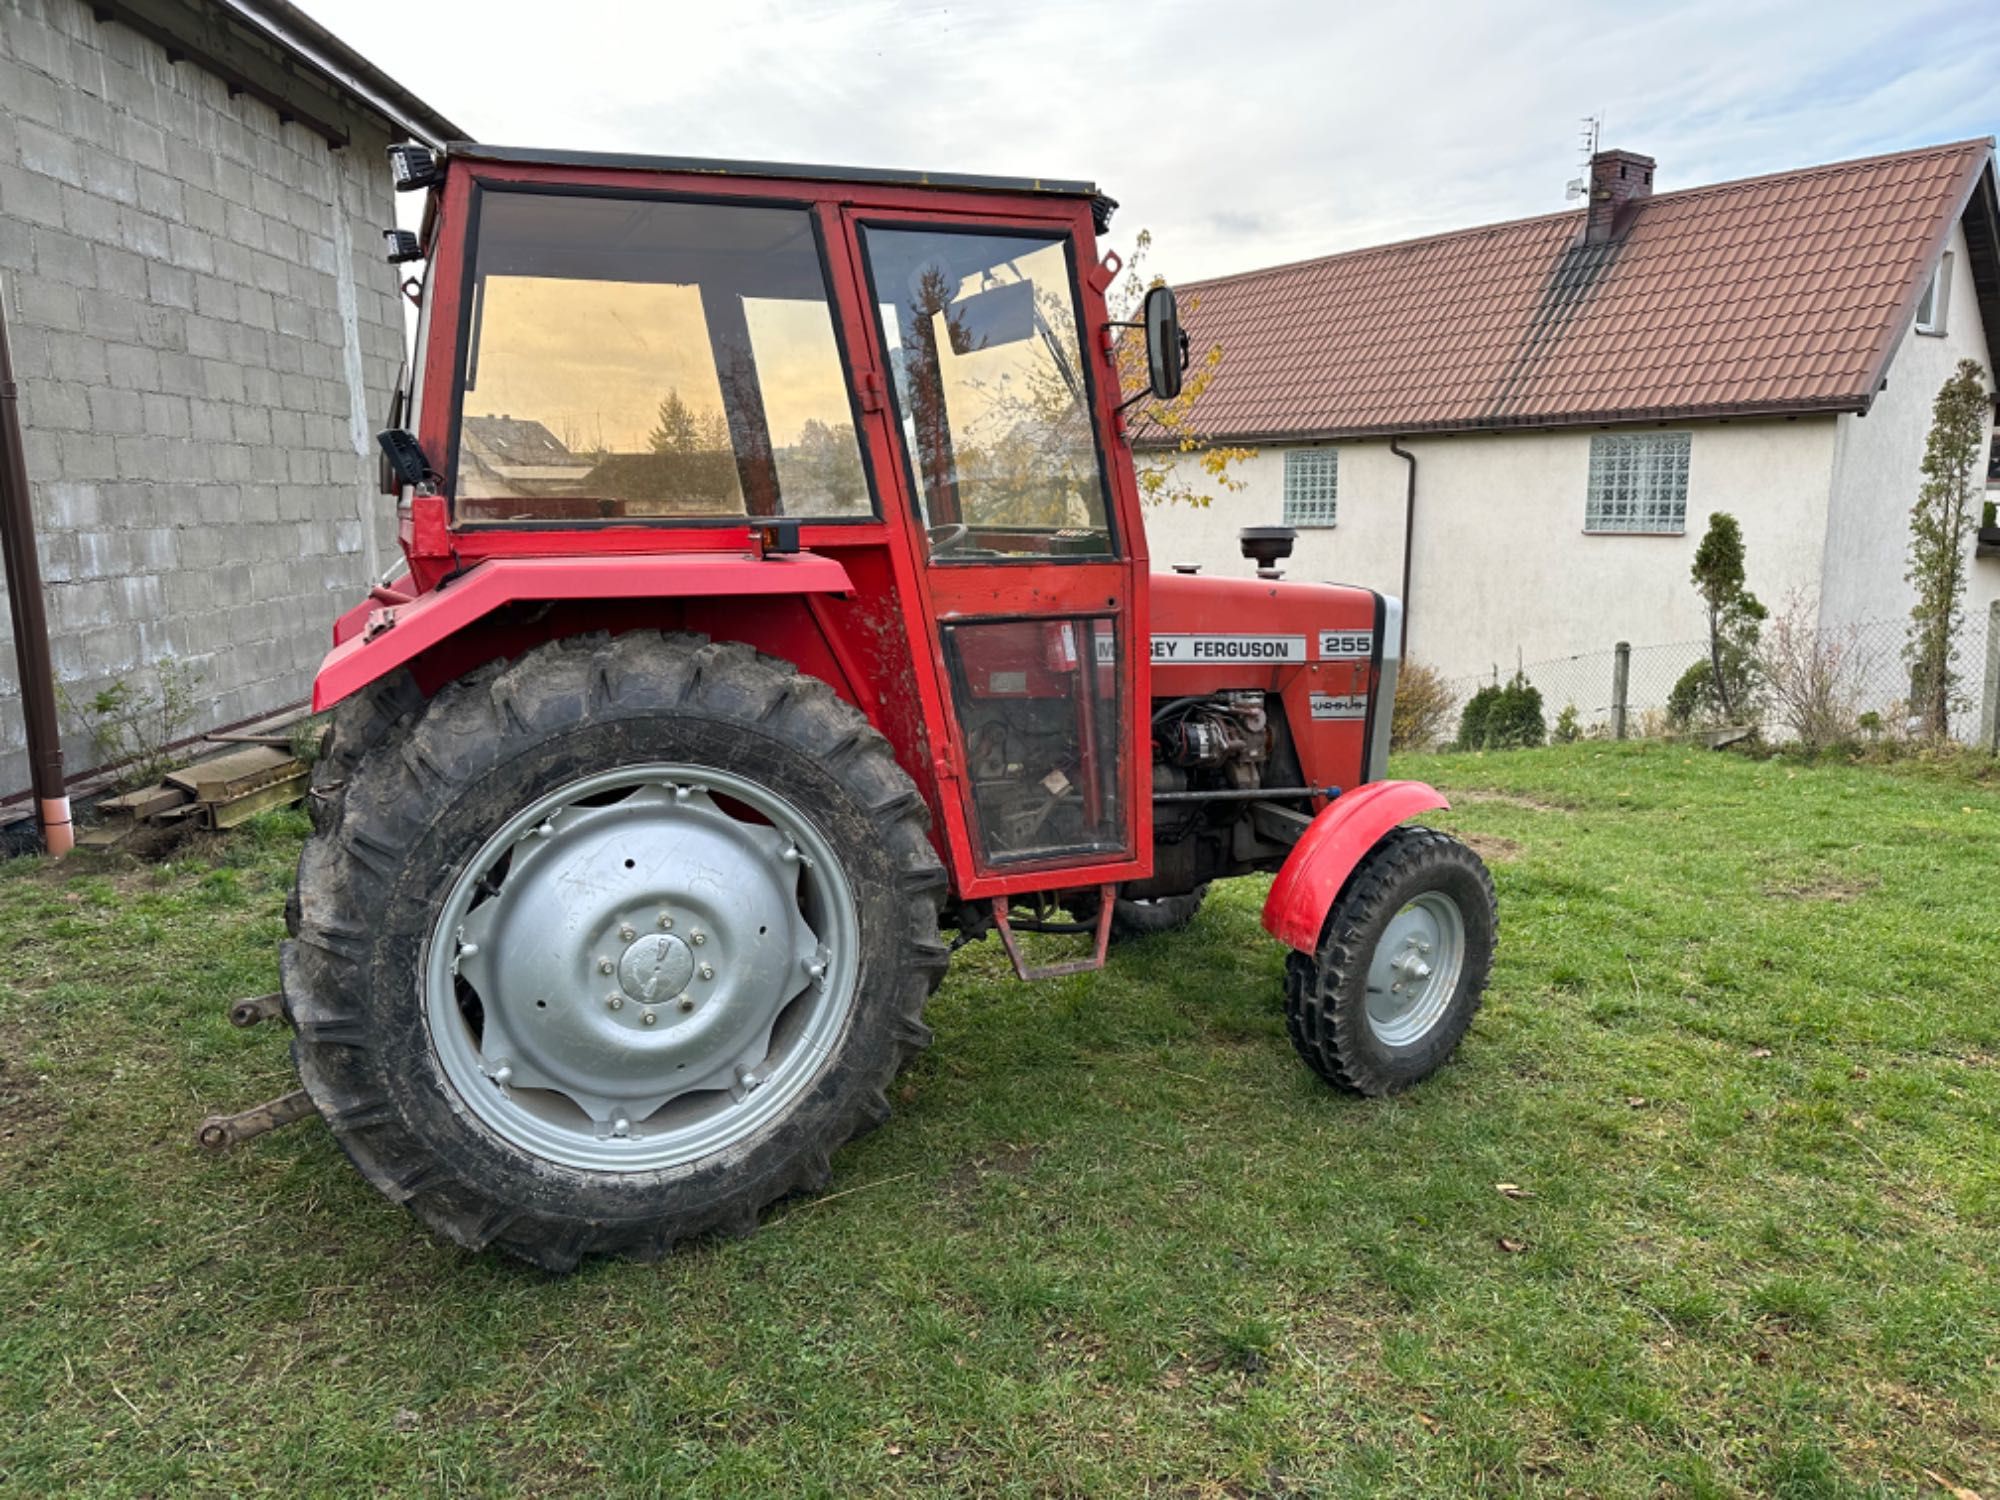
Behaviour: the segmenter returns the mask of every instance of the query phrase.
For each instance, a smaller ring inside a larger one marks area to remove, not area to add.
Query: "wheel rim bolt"
[[[614,994],[607,997],[606,1003],[609,1009],[616,1011],[622,1008],[624,1002],[622,996]]]
[[[642,1023],[649,1026],[656,1024],[657,1016],[655,1012],[649,1009],[642,1014]]]
[[[683,1013],[692,1011],[695,1007],[695,1002],[691,996],[682,995],[678,1001],[679,1007]]]
[[[706,942],[706,936],[703,932],[696,930],[690,934],[690,940],[694,945],[699,946]]]
[[[662,913],[659,918],[659,925],[662,930],[671,930],[674,925],[674,920],[670,914]]]
[[[700,966],[698,973],[701,979],[706,980],[713,980],[715,971],[712,966],[708,964],[704,964]]]
[[[620,938],[625,941],[630,942],[636,938],[636,930],[628,924],[621,927],[619,933]]]
[[[611,960],[607,958],[600,958],[598,961],[598,969],[600,974],[608,975],[614,972],[615,966]]]

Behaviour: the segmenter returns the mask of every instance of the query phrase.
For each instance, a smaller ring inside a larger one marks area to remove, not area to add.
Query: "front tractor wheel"
[[[919,1012],[945,961],[935,922],[944,886],[915,790],[861,714],[784,662],[694,636],[637,635],[556,642],[462,680],[382,734],[349,766],[346,789],[301,857],[297,930],[282,967],[301,1081],[363,1174],[441,1235],[475,1250],[493,1244],[555,1270],[594,1252],[649,1257],[695,1234],[748,1231],[771,1201],[826,1181],[830,1152],[887,1115],[884,1086],[928,1037]]]
[[[1285,989],[1287,1028],[1302,1059],[1323,1078],[1342,1090],[1374,1097],[1394,1093],[1426,1079],[1450,1057],[1472,1022],[1489,976],[1498,919],[1492,879],[1476,852],[1436,830],[1411,826],[1392,830],[1356,869],[1331,914],[1316,955],[1288,954]]]

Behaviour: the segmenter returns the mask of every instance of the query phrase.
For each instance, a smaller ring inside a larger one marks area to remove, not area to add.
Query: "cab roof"
[[[955,188],[1028,193],[1099,200],[1105,197],[1092,183],[1082,181],[756,161],[510,147],[458,141],[444,148],[449,157],[480,161],[574,167],[692,173],[724,176]]]

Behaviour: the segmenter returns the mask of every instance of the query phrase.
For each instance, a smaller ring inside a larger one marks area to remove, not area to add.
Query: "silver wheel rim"
[[[1366,1014],[1371,1033],[1387,1047],[1407,1047],[1423,1039],[1442,1019],[1458,986],[1466,946],[1464,917],[1456,901],[1443,892],[1431,891],[1413,898],[1391,918],[1376,946],[1368,969]]]
[[[650,1172],[683,1164],[742,1141],[785,1111],[817,1076],[853,1010],[859,964],[858,917],[845,871],[826,837],[788,801],[745,777],[702,766],[648,763],[588,776],[547,794],[507,821],[459,871],[428,941],[424,962],[426,1019],[443,1074],[474,1116],[510,1144],[555,1163],[600,1172]]]

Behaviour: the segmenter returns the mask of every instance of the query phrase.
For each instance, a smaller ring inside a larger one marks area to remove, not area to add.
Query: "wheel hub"
[[[1412,1046],[1431,1030],[1446,1011],[1458,983],[1466,945],[1464,919],[1456,902],[1443,891],[1427,891],[1414,898],[1391,918],[1376,945],[1368,971],[1367,1019],[1370,1029],[1381,1042],[1392,1047]]]
[[[571,1164],[637,1170],[718,1148],[766,1117],[750,1097],[791,1063],[807,1077],[851,1000],[859,952],[851,899],[834,853],[810,822],[755,783],[708,768],[653,767],[612,772],[571,785],[510,819],[458,877],[433,941],[428,1011],[448,1075],[480,1115],[523,1145]]]
[[[625,950],[616,967],[621,986],[630,999],[648,1004],[678,997],[684,993],[695,972],[693,950],[681,939],[671,934],[652,934],[635,939]]]

